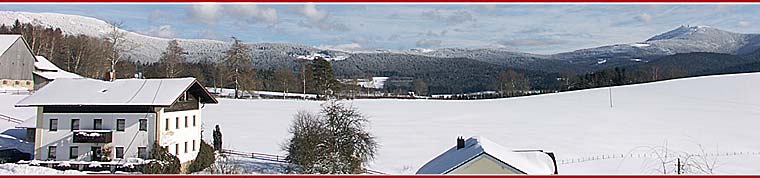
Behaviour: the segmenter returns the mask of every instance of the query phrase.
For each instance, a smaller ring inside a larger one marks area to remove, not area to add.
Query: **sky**
[[[5,3],[0,5],[0,11],[50,12],[88,16],[104,20],[124,22],[124,29],[152,36],[170,38],[197,38],[229,41],[233,36],[247,42],[288,42],[320,47],[350,50],[373,50],[380,49],[399,50],[417,48],[499,48],[539,54],[548,54],[613,44],[641,42],[653,36],[676,28],[682,25],[703,25],[740,33],[760,33],[760,4],[680,4],[660,3],[640,4],[558,3],[554,4],[536,3],[487,3],[471,4],[457,3],[441,4],[343,3],[192,3],[125,3],[43,4]]]

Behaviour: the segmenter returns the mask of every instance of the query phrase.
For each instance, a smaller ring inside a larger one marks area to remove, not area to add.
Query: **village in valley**
[[[450,48],[389,51],[379,49],[358,51],[282,43],[248,43],[234,36],[228,41],[152,37],[123,29],[123,24],[74,15],[0,11],[0,156],[0,174],[428,174],[525,174],[532,175],[597,174],[760,174],[760,143],[750,141],[760,136],[756,128],[760,97],[756,91],[760,77],[760,35],[736,33],[710,27],[684,25],[641,42],[619,44],[546,55],[518,53],[501,49],[470,49]],[[99,36],[89,35],[87,30],[97,31]],[[84,32],[77,35],[66,30]]]

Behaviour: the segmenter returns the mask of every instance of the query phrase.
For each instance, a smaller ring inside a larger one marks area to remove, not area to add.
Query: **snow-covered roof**
[[[465,142],[464,148],[458,149],[455,146],[427,163],[418,170],[416,174],[445,174],[462,165],[482,154],[487,154],[500,161],[514,168],[527,174],[533,174],[544,175],[553,174],[555,169],[552,159],[546,154],[542,152],[515,152],[482,137],[469,137]]]
[[[34,64],[36,71],[33,72],[34,74],[46,79],[50,80],[54,80],[60,78],[85,78],[81,76],[61,69],[44,57],[42,56],[35,56],[36,59]]]
[[[15,43],[21,36],[22,35],[5,34],[4,35],[0,35],[0,55],[5,53],[5,51],[11,47],[11,45]]]
[[[111,82],[85,78],[60,78],[53,81],[30,96],[23,99],[16,104],[17,107],[32,106],[71,105],[79,106],[82,105],[110,105],[114,106],[119,105],[144,106],[170,106],[184,91],[188,91],[199,97],[201,102],[206,103],[219,103],[193,78],[151,79],[119,79]]]
[[[35,69],[39,70],[50,71],[55,71],[62,70],[46,58],[43,56],[35,56],[35,61],[34,65]]]

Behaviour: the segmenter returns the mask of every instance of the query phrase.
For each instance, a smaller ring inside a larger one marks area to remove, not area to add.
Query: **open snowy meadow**
[[[760,128],[760,73],[700,77],[610,88],[605,88],[505,99],[458,101],[426,100],[350,100],[344,102],[357,108],[371,120],[371,130],[381,145],[377,158],[369,165],[373,169],[387,173],[411,174],[426,162],[453,146],[457,136],[480,136],[485,137],[505,147],[517,149],[540,149],[556,152],[559,174],[658,174],[656,158],[653,149],[667,146],[671,151],[695,154],[732,154],[710,157],[715,163],[715,173],[728,174],[760,174],[760,168]],[[319,112],[321,101],[284,100],[243,100],[221,99],[217,105],[205,105],[203,109],[204,138],[209,141],[213,125],[220,124],[225,147],[246,152],[260,152],[284,155],[281,146],[289,136],[288,129],[294,114],[300,110]],[[24,97],[16,95],[0,94],[0,111],[22,118],[34,116],[34,109],[12,109],[14,103]],[[630,157],[608,158],[613,155]],[[610,92],[612,96],[612,108],[610,104]]]
[[[454,145],[456,136],[483,136],[508,148],[521,149],[542,149],[555,152],[559,160],[567,160],[604,155],[652,154],[652,148],[666,146],[672,150],[693,153],[755,152],[760,151],[760,142],[752,141],[760,139],[760,73],[692,78],[612,88],[612,107],[610,107],[610,89],[603,88],[518,98],[468,101],[414,100],[354,100],[345,102],[361,110],[371,120],[371,130],[377,137],[381,146],[377,159],[371,164],[372,168],[389,173],[413,173],[423,164]],[[226,146],[238,150],[284,154],[280,147],[289,136],[287,131],[294,114],[300,110],[319,112],[321,101],[271,100],[239,100],[221,99],[219,105],[206,105],[203,111],[207,139],[214,124],[220,124]],[[641,173],[658,173],[652,159],[609,159],[559,165],[559,173],[598,174]],[[717,157],[716,173],[760,173],[760,155],[750,155]]]

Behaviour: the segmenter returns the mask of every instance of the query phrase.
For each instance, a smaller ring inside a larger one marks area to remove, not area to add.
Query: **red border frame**
[[[760,3],[760,0],[727,0],[723,1],[709,0],[0,0],[0,2],[71,2],[117,2],[140,3],[153,3],[176,2],[247,2],[270,3],[283,3],[290,2],[297,3],[310,2],[343,3],[434,3],[438,2],[443,3],[497,3],[501,2],[510,3],[549,3],[553,2],[566,3],[688,3],[711,2],[734,3],[744,3],[749,2]]]
[[[265,3],[303,3],[307,2],[328,3],[502,3],[550,3],[554,2],[559,3],[683,3],[687,4],[692,3],[703,3],[707,2],[726,3],[758,3],[760,6],[760,0],[729,0],[723,1],[717,0],[72,0],[0,0],[0,3],[19,2],[45,3],[60,2],[67,3],[98,2],[107,3],[111,2],[126,3],[182,3],[205,2],[242,2]],[[252,177],[259,178],[307,177],[341,177],[345,178],[358,177],[397,178],[426,177],[466,177],[489,178],[497,178],[510,177],[512,176],[492,175],[0,175],[0,178],[9,177],[36,178],[70,178],[93,177],[109,177],[132,178],[161,178],[184,177],[213,177],[236,178],[248,178]],[[514,175],[520,177],[544,178],[563,177],[592,177],[596,178],[617,177],[627,177],[631,178],[646,177],[681,177],[710,178],[720,177],[729,178],[760,178],[760,175],[550,175],[546,176],[524,175]]]

